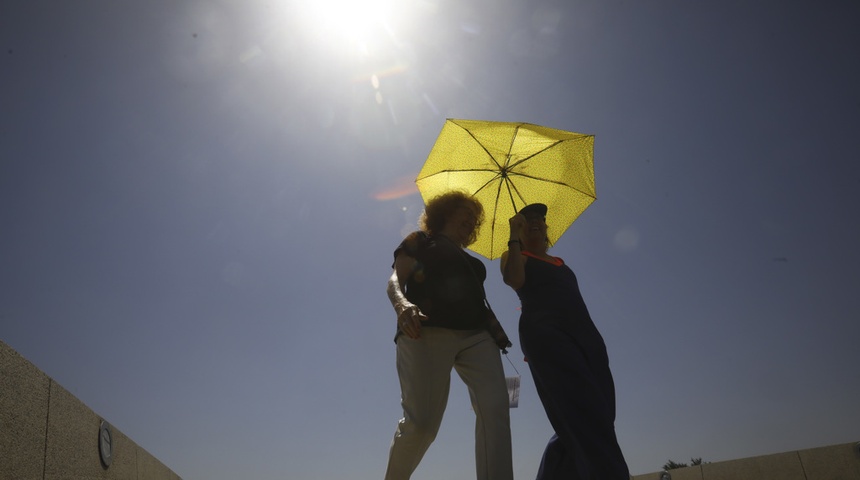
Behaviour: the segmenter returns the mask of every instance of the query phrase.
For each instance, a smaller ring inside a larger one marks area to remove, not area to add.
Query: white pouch
[[[510,408],[514,408],[518,407],[519,394],[520,388],[520,375],[506,377],[506,381],[509,398],[509,404]]]

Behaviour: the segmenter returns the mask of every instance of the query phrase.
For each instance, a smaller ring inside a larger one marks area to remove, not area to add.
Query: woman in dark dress
[[[545,450],[536,480],[574,479],[581,480],[629,480],[629,471],[615,435],[615,392],[605,344],[590,316],[580,292],[575,274],[560,258],[549,255],[545,218],[547,207],[542,204],[530,204],[510,219],[510,235],[509,250],[502,255],[501,266],[504,281],[517,292],[522,306],[519,328],[520,342],[548,418],[555,432]]]

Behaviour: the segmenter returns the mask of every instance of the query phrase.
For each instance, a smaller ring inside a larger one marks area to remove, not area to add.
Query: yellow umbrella
[[[485,221],[479,228],[477,241],[468,248],[491,260],[499,257],[506,249],[509,236],[508,219],[524,206],[533,203],[542,203],[548,206],[547,222],[550,242],[554,243],[583,211],[595,200],[593,161],[594,136],[553,129],[526,123],[516,123],[470,120],[448,119],[445,124],[416,180],[416,184],[425,202],[438,195],[451,190],[462,190],[474,196],[485,208]]]

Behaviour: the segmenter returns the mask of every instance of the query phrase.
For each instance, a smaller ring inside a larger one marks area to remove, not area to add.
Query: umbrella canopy
[[[475,197],[485,208],[485,221],[479,228],[477,241],[468,248],[491,260],[499,257],[506,249],[509,236],[509,219],[523,206],[533,203],[542,203],[548,206],[547,223],[550,242],[554,243],[583,211],[595,200],[593,157],[594,136],[553,129],[531,124],[472,120],[447,119],[445,124],[416,180],[416,184],[425,202],[436,196],[451,190],[465,191]]]

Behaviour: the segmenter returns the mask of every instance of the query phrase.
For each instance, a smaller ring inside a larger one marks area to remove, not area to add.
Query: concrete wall
[[[860,480],[860,444],[854,443],[837,445],[720,462],[708,463],[703,465],[669,470],[670,480]],[[634,480],[665,480],[662,472],[634,476]]]
[[[0,340],[0,480],[57,480],[73,478],[81,479],[132,480],[182,480],[177,475],[115,428],[111,427],[114,449],[110,466],[105,468],[99,455],[99,435],[102,419],[71,394]],[[838,445],[714,463],[668,471],[672,480],[860,480],[860,444],[849,443]],[[662,472],[633,476],[634,480],[665,480]]]
[[[0,479],[28,480],[93,479],[120,480],[181,480],[177,475],[115,428],[111,427],[113,450],[109,467],[104,467],[99,451],[100,426],[103,420],[84,404],[0,340]]]

